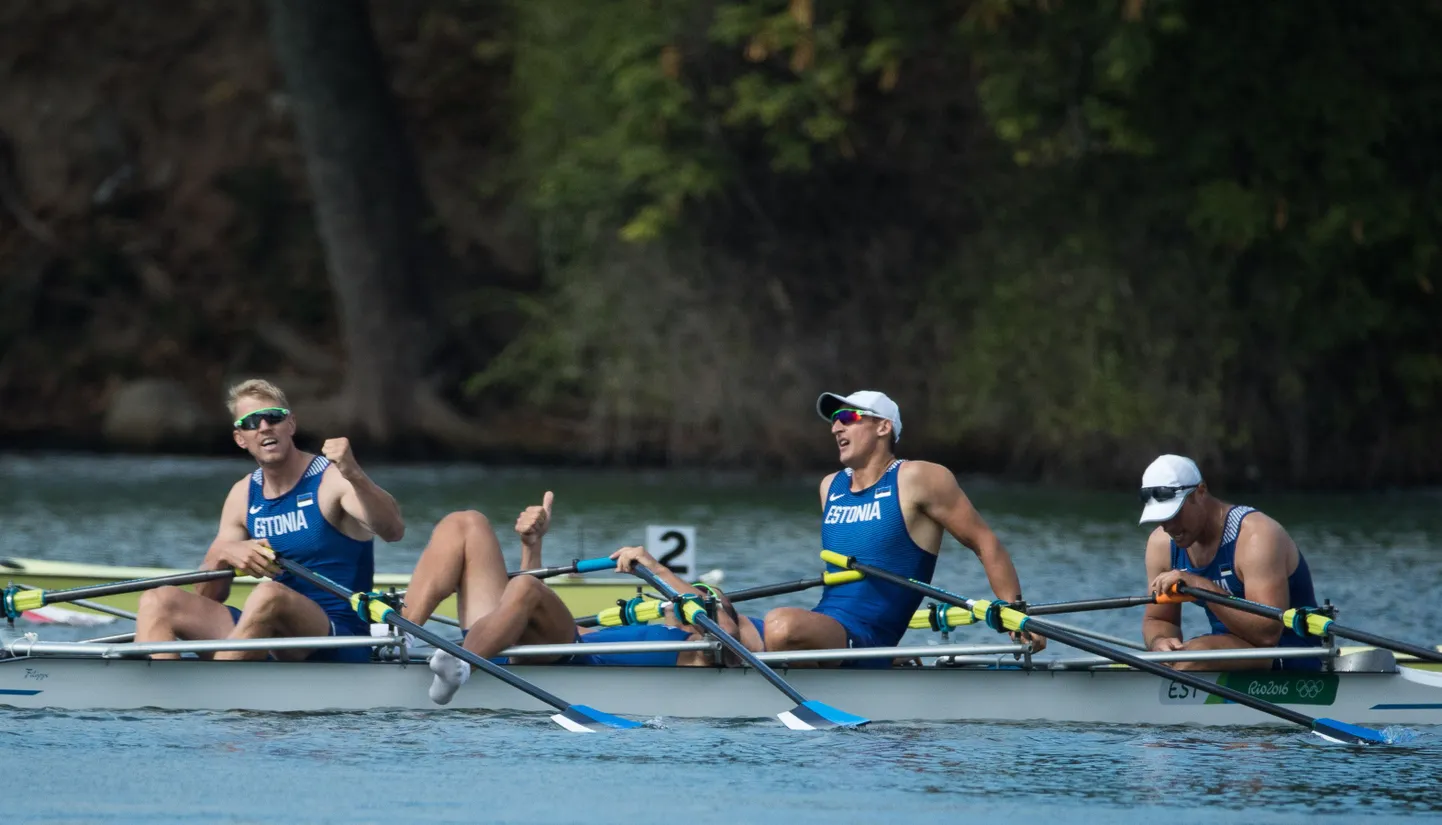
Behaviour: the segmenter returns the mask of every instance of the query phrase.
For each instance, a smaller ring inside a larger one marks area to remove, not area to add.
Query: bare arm
[[[1246,599],[1285,610],[1290,608],[1287,566],[1290,558],[1290,539],[1280,525],[1269,519],[1258,519],[1259,514],[1253,514],[1245,521],[1237,542],[1235,554],[1236,573],[1245,582]],[[1231,633],[1259,647],[1271,647],[1278,643],[1284,630],[1280,622],[1250,613],[1213,604],[1210,608]]]
[[[233,485],[224,502],[218,531],[203,560],[200,569],[205,570],[222,569],[235,566],[231,563],[234,545],[247,543],[250,537],[245,520],[249,479],[245,478]],[[198,583],[193,588],[197,594],[223,603],[229,596],[232,580],[228,578]]]
[[[322,451],[335,467],[340,477],[333,482],[340,487],[340,504],[343,511],[370,532],[388,542],[398,542],[404,537],[404,522],[397,502],[390,494],[369,478],[353,455],[348,440],[344,438],[335,438],[325,441]]]
[[[1142,632],[1144,643],[1148,650],[1177,649],[1182,645],[1181,605],[1176,603],[1146,605],[1144,614]],[[1149,584],[1171,568],[1170,540],[1164,531],[1157,527],[1149,537],[1146,548],[1146,572]]]
[[[922,511],[965,546],[974,552],[982,564],[994,594],[1003,601],[1019,601],[1022,595],[1018,576],[1009,553],[958,485],[952,473],[943,466],[926,462],[907,462],[916,467],[908,481]]]

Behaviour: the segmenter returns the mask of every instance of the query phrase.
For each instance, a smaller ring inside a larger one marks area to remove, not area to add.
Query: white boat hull
[[[189,709],[297,712],[403,709],[444,711],[466,709],[545,711],[547,706],[478,671],[447,706],[433,705],[426,694],[432,675],[423,662],[367,664],[116,660],[46,657],[0,659],[0,706],[28,709]],[[1149,674],[1124,670],[1072,671],[928,667],[872,670],[777,668],[803,695],[876,720],[955,720],[1235,726],[1286,724],[1274,717]],[[790,709],[788,700],[754,671],[740,668],[659,668],[541,665],[512,667],[517,674],[571,702],[638,719],[658,717],[762,718]],[[1202,674],[1208,678],[1311,715],[1371,726],[1442,724],[1442,674],[1405,668],[1393,673],[1255,674]]]

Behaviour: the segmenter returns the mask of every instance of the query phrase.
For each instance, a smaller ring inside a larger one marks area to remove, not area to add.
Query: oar
[[[728,634],[708,615],[699,598],[693,595],[683,596],[658,577],[654,572],[640,564],[634,564],[631,571],[671,600],[677,614],[686,622],[699,627],[709,633],[734,653],[748,666],[756,670],[795,703],[796,707],[778,714],[778,718],[789,728],[795,730],[815,730],[839,727],[856,727],[869,723],[868,719],[845,712],[815,700],[809,700],[793,688],[740,642]]]
[[[754,587],[726,593],[727,598],[733,603],[799,591],[822,585],[837,585],[859,580],[862,575],[853,571],[837,571],[810,578]],[[603,610],[597,614],[577,619],[576,624],[581,627],[610,626],[643,623],[659,618],[661,601],[644,600],[636,604],[629,602]]]
[[[91,601],[76,599],[67,603],[100,613],[107,614],[120,618],[134,621],[138,618],[136,614],[132,612]],[[13,586],[22,591],[33,591],[42,589],[23,584],[17,584]]]
[[[1027,605],[1022,609],[1026,614],[1035,616],[1112,609],[1126,608],[1157,603],[1178,603],[1190,600],[1172,593],[1159,596],[1132,596]]]
[[[23,590],[13,586],[0,593],[0,608],[9,620],[18,617],[23,611],[36,609],[48,605],[103,597],[146,590],[163,586],[176,586],[233,577],[237,574],[234,569],[219,569],[187,572],[148,578],[137,579],[51,591],[40,589]]]
[[[930,585],[860,562],[832,551],[822,550],[821,558],[842,569],[858,570],[868,576],[908,588],[940,601],[966,608],[994,629],[1033,633],[1194,688],[1303,726],[1325,738],[1338,742],[1384,744],[1388,741],[1382,733],[1368,728],[1330,719],[1318,719],[1250,696],[1237,690],[1213,683],[1186,671],[1176,670],[1100,644],[1009,607],[1006,603],[967,599]]]
[[[1376,635],[1369,632],[1336,624],[1332,619],[1314,608],[1306,607],[1282,609],[1241,598],[1224,595],[1178,583],[1174,589],[1178,592],[1192,598],[1278,620],[1288,629],[1300,636],[1314,636],[1321,637],[1329,634],[1402,653],[1433,662],[1442,662],[1442,653],[1417,645]]]
[[[359,615],[371,621],[390,624],[478,668],[560,711],[550,718],[562,727],[575,732],[590,732],[609,728],[624,729],[642,727],[639,723],[605,713],[583,705],[570,704],[528,681],[427,629],[423,626],[404,618],[390,605],[380,599],[381,594],[354,592],[290,559],[278,556],[274,560],[286,570],[325,590],[348,600]]]
[[[607,557],[601,557],[592,559],[580,560],[575,560],[569,565],[508,572],[508,578],[514,578],[520,576],[530,576],[541,579],[564,575],[603,571],[615,568],[615,561]]]

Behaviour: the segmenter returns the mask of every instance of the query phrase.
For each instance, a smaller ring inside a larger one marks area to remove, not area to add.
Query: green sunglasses
[[[257,430],[263,421],[275,425],[284,421],[290,414],[289,409],[278,407],[273,407],[256,410],[234,421],[234,428],[242,430]]]

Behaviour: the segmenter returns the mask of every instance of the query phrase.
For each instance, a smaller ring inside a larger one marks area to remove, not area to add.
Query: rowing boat
[[[1276,718],[1217,698],[1184,684],[1111,664],[1101,657],[1017,659],[1018,645],[952,645],[880,649],[765,653],[759,656],[805,694],[877,720],[983,721],[1245,726],[1276,725]],[[0,658],[0,704],[23,709],[98,709],[245,710],[271,712],[367,711],[380,709],[546,711],[546,706],[499,681],[476,676],[443,709],[426,698],[432,676],[419,652],[381,654],[366,664],[208,661],[188,658],[152,661],[133,657],[144,649],[131,645],[20,641],[8,644],[9,658]],[[616,667],[551,664],[513,666],[511,671],[545,689],[583,703],[641,719],[661,717],[763,718],[781,711],[788,701],[751,667]],[[1270,702],[1370,725],[1442,725],[1442,673],[1397,665],[1385,651],[1335,655],[1331,672],[1262,671],[1201,674],[1206,678]],[[921,666],[864,669],[789,668],[789,662],[820,657],[854,657],[862,654],[883,657],[920,657]],[[397,638],[304,639],[165,643],[201,651],[223,645],[371,645],[393,651]],[[586,653],[671,649],[715,649],[714,642],[586,644]],[[1161,661],[1250,656],[1296,655],[1296,648],[1145,655]],[[508,653],[556,653],[581,647],[573,644],[514,648]]]
[[[0,588],[10,581],[47,590],[54,590],[177,574],[183,572],[177,569],[86,564],[12,557],[0,559]],[[635,578],[555,576],[546,581],[562,598],[575,616],[591,615],[635,595],[643,589]],[[246,576],[234,578],[227,603],[239,608],[260,579]],[[409,574],[377,573],[374,578],[376,590],[405,590],[409,583]],[[97,599],[101,603],[133,612],[137,609],[140,593],[133,592]],[[457,615],[454,595],[437,607],[437,613],[453,617]]]

